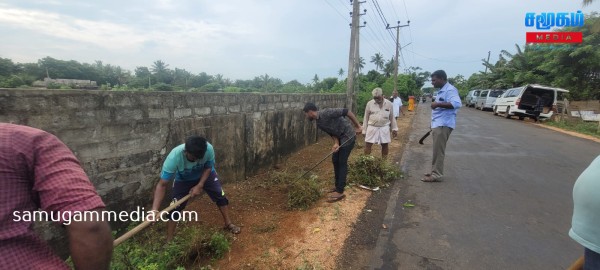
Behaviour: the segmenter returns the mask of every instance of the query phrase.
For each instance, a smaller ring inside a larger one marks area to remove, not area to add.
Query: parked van
[[[527,111],[523,110],[519,110],[517,104],[517,99],[519,99],[525,87],[518,87],[509,89],[500,97],[496,99],[493,109],[494,115],[498,115],[500,113],[504,113],[506,118],[509,118],[514,115],[525,115]]]
[[[468,107],[474,107],[477,99],[481,90],[475,89],[469,91],[465,98],[465,105]]]
[[[496,100],[494,107],[494,114],[504,113],[507,119],[514,115],[519,117],[520,121],[527,117],[531,117],[535,116],[535,108],[539,98],[540,99],[542,110],[539,116],[541,118],[549,118],[556,112],[561,113],[564,108],[564,104],[565,94],[569,92],[568,90],[533,84],[521,87],[509,89],[504,96]]]
[[[495,100],[504,93],[504,90],[499,90],[490,89],[486,90],[483,90],[478,97],[476,103],[475,108],[483,111],[488,109],[492,111]]]

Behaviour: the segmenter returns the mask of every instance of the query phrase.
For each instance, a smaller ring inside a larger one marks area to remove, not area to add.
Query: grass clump
[[[223,234],[219,232],[214,232],[211,236],[206,247],[207,251],[211,254],[213,259],[221,259],[230,249],[230,243],[228,238]]]
[[[401,173],[399,168],[391,164],[387,160],[369,155],[360,155],[349,165],[349,180],[354,183],[370,187],[380,187],[400,177]]]
[[[177,232],[173,240],[169,243],[165,242],[165,232],[166,228],[155,228],[159,226],[166,227],[164,224],[156,223],[154,227],[146,230],[116,247],[113,252],[113,258],[111,264],[111,269],[139,269],[148,270],[171,269],[185,269],[186,267],[203,261],[220,259],[230,248],[230,243],[228,238],[220,232],[216,232],[194,226],[181,226],[185,224],[180,224]]]
[[[288,186],[288,199],[287,204],[289,209],[293,209],[306,210],[316,202],[322,195],[322,189],[321,184],[318,180],[316,175],[312,175],[308,178],[303,178],[293,182],[290,182]]]

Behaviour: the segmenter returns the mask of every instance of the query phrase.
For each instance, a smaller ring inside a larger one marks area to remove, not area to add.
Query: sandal
[[[234,234],[239,234],[241,231],[240,227],[237,226],[232,223],[230,223],[230,224],[224,227],[223,229],[228,231]]]
[[[327,193],[332,193],[337,191],[337,189],[335,188],[330,189],[332,190],[327,191]]]
[[[347,196],[344,194],[342,194],[338,196],[330,196],[327,201],[328,203],[332,203],[338,201],[339,201],[345,198]]]
[[[430,175],[428,176],[427,176],[421,179],[421,181],[426,182],[440,182],[442,181],[441,178],[435,178]]]

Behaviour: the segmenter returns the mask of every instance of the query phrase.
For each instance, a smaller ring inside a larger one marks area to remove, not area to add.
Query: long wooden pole
[[[584,256],[582,256],[576,260],[568,269],[569,270],[582,270],[584,265]]]
[[[147,227],[153,223],[153,221],[147,220],[145,221],[115,240],[114,239],[113,246],[114,248],[126,240],[130,238]],[[162,213],[167,212],[169,212],[177,207],[189,199],[191,195],[190,196],[189,194],[184,197],[168,207],[158,213],[156,217],[160,217]]]

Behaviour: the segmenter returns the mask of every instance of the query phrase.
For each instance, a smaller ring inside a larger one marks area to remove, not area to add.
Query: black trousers
[[[333,166],[334,166],[335,184],[336,191],[339,193],[343,193],[346,185],[346,181],[348,170],[348,160],[351,152],[355,144],[356,139],[352,139],[352,142],[348,143],[344,146],[339,148],[337,152],[333,154],[332,158]]]

